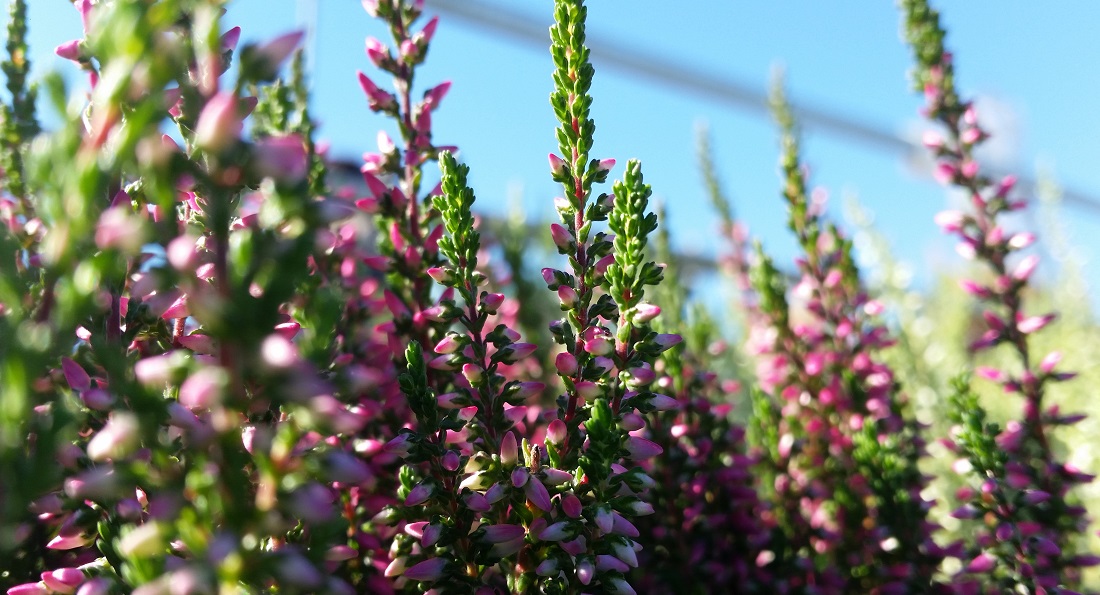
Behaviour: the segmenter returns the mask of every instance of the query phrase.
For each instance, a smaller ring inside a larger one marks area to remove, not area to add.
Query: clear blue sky
[[[898,13],[892,2],[734,2],[713,0],[678,4],[660,0],[590,1],[589,37],[637,48],[764,89],[773,65],[784,64],[793,101],[846,115],[891,132],[921,131],[916,111],[921,103],[908,86],[909,51],[900,41]],[[1030,176],[1043,163],[1065,184],[1100,198],[1100,47],[1094,34],[1100,22],[1100,3],[1084,0],[1048,3],[995,0],[939,2],[956,58],[962,91],[993,100],[999,119],[1010,123],[1005,162]],[[778,192],[776,135],[770,120],[597,64],[594,111],[597,129],[594,157],[641,158],[647,181],[670,207],[674,239],[682,249],[714,256],[721,248],[696,167],[694,137],[697,122],[710,123],[719,170],[741,216],[774,254],[788,263],[794,246],[784,229],[785,214]],[[455,84],[433,121],[437,143],[460,145],[483,210],[503,213],[515,188],[522,188],[523,203],[532,219],[552,218],[551,200],[560,191],[549,178],[545,155],[556,148],[549,102],[551,62],[547,53],[444,17],[419,82],[421,87],[449,79]],[[898,254],[920,271],[958,264],[949,240],[934,227],[931,217],[949,203],[946,194],[896,156],[807,128],[804,155],[813,170],[812,181],[831,190],[833,212],[840,216],[843,194],[853,193],[877,215],[876,226],[891,239]],[[375,133],[384,122],[369,112],[355,78],[357,69],[375,75],[363,52],[364,36],[385,34],[353,0],[315,0],[320,10],[315,40],[314,102],[321,138],[330,141],[335,155],[354,159],[374,147]],[[80,35],[79,17],[66,0],[34,0],[30,9],[32,57],[36,71],[70,67],[52,55],[53,46]],[[261,40],[298,27],[297,3],[290,0],[240,0],[231,3],[224,26],[241,25],[243,41]],[[1090,260],[1089,277],[1100,273],[1100,216],[1066,208],[1073,240]],[[550,25],[551,0],[497,1]]]

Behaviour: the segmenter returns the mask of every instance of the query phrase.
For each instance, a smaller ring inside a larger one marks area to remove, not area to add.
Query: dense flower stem
[[[963,190],[969,198],[970,210],[941,212],[935,219],[944,230],[960,237],[959,253],[984,264],[992,275],[992,283],[964,280],[960,285],[988,307],[982,314],[989,328],[970,348],[975,353],[1007,342],[1017,361],[1016,371],[980,367],[978,374],[1025,398],[1022,422],[1011,422],[1003,432],[996,425],[984,425],[984,415],[962,381],[956,383],[955,407],[977,407],[976,420],[963,411],[954,412],[958,438],[953,444],[981,475],[982,491],[995,493],[995,507],[974,499],[967,505],[974,510],[988,510],[997,520],[974,539],[966,580],[976,582],[978,574],[1006,589],[1023,587],[1031,591],[1075,585],[1084,562],[1070,555],[1073,535],[1084,528],[1083,511],[1066,503],[1067,492],[1075,485],[1092,479],[1068,465],[1057,462],[1048,434],[1053,427],[1080,420],[1058,415],[1056,406],[1043,411],[1047,383],[1072,379],[1072,373],[1054,371],[1061,357],[1057,352],[1047,355],[1037,366],[1028,338],[1052,322],[1056,314],[1027,315],[1023,299],[1040,258],[1026,255],[1010,267],[1009,258],[1035,241],[1031,233],[1006,231],[1002,214],[1026,208],[1026,201],[1011,197],[1016,178],[1009,176],[997,181],[982,171],[973,151],[990,136],[981,126],[975,106],[957,95],[952,57],[945,49],[938,13],[924,0],[904,0],[905,34],[915,54],[914,84],[927,100],[923,114],[946,130],[946,137],[936,132],[925,133],[925,143],[937,159],[935,174],[939,182]],[[1012,552],[997,549],[1005,534],[1012,535]]]

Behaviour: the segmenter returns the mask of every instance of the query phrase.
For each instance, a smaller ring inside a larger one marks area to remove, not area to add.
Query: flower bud
[[[546,432],[547,439],[551,444],[560,445],[564,443],[567,437],[567,428],[564,422],[560,419],[554,419],[548,426]]]
[[[215,95],[208,101],[201,112],[196,126],[195,139],[196,146],[204,150],[216,153],[225,150],[239,139],[243,126],[242,119],[240,115],[237,98],[231,93],[222,92]]]
[[[553,153],[549,153],[548,157],[551,169],[552,175],[556,177],[565,175],[567,166],[564,160]]]
[[[137,418],[131,413],[117,411],[111,414],[106,424],[89,442],[87,448],[88,457],[93,461],[99,461],[120,459],[125,457],[135,450],[139,444],[140,428]]]
[[[405,570],[402,576],[408,580],[430,582],[438,580],[444,575],[447,565],[447,561],[443,558],[429,558]]]
[[[486,293],[481,298],[481,307],[487,314],[495,314],[505,299],[504,295],[500,293]]]
[[[578,371],[578,363],[575,357],[570,352],[562,352],[555,357],[555,366],[558,373],[563,376],[574,376]]]
[[[558,247],[559,251],[565,252],[571,249],[576,240],[572,233],[562,225],[555,223],[550,225],[551,234],[554,244]]]
[[[653,320],[661,313],[661,309],[655,305],[647,303],[642,303],[635,307],[635,312],[632,318],[633,325],[643,325]]]
[[[500,451],[500,461],[503,466],[510,467],[515,465],[518,460],[518,444],[514,433],[510,431],[506,433],[501,442]]]

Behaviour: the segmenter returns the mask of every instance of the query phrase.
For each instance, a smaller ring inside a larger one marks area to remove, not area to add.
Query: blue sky
[[[634,48],[764,90],[774,65],[783,65],[794,102],[845,115],[889,132],[920,134],[919,99],[910,92],[907,76],[911,56],[900,40],[898,11],[892,2],[670,2],[657,0],[590,1],[588,37]],[[1064,184],[1100,199],[1099,43],[1094,42],[1100,3],[1082,0],[1053,3],[976,0],[940,4],[963,92],[992,104],[994,120],[1008,125],[1000,149],[1002,163],[1030,176],[1042,164]],[[722,247],[695,163],[695,129],[701,121],[710,125],[718,168],[738,212],[781,262],[794,254],[778,189],[776,132],[769,119],[596,64],[593,112],[597,127],[594,157],[641,158],[646,179],[669,208],[674,240],[682,250],[714,256]],[[420,88],[450,79],[454,87],[433,119],[437,143],[460,145],[482,210],[507,212],[509,198],[520,193],[529,218],[549,220],[557,187],[549,178],[546,154],[555,149],[553,116],[548,103],[552,67],[548,53],[444,16],[427,62],[418,79]],[[949,241],[932,224],[932,216],[949,203],[948,195],[899,156],[806,128],[804,148],[814,184],[830,189],[832,210],[839,218],[844,195],[855,194],[876,216],[876,225],[926,282],[931,270],[959,264]],[[386,122],[370,113],[355,78],[357,69],[375,75],[363,52],[364,36],[386,33],[354,0],[314,0],[319,8],[314,47],[314,111],[335,155],[355,160],[374,146],[376,132]],[[70,67],[51,53],[56,44],[80,36],[79,17],[66,0],[35,0],[30,7],[32,58],[37,73]],[[225,27],[242,26],[242,41],[261,40],[301,26],[299,4],[290,0],[236,0],[225,17]],[[1089,277],[1100,271],[1100,215],[1066,207],[1072,239],[1089,261]],[[549,26],[550,0],[496,1]]]

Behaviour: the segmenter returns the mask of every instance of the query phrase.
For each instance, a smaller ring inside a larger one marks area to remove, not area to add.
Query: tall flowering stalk
[[[445,592],[469,592],[481,584],[523,591],[529,579],[521,554],[531,517],[526,503],[548,508],[549,496],[544,481],[553,485],[554,479],[540,471],[538,453],[523,442],[523,452],[513,426],[527,399],[542,390],[542,385],[506,379],[502,367],[516,363],[533,354],[535,345],[518,341],[518,333],[501,323],[490,329],[487,323],[503,302],[503,295],[481,290],[488,277],[477,269],[480,240],[471,211],[475,196],[466,183],[467,168],[445,152],[441,160],[443,194],[434,200],[448,233],[440,240],[440,250],[448,262],[434,275],[448,288],[442,300],[444,320],[457,324],[461,332],[450,331],[434,348],[439,355],[431,365],[453,373],[449,392],[436,394],[429,388],[426,365],[418,343],[412,343],[406,353],[409,368],[400,383],[419,424],[391,441],[389,448],[401,452],[407,463],[420,463],[419,467],[405,466],[401,472],[403,507],[390,508],[384,515],[388,523],[400,518],[410,522],[395,543],[387,575],[400,578],[398,584],[433,586]]]
[[[1098,560],[1074,555],[1074,540],[1087,526],[1083,508],[1069,503],[1069,490],[1092,479],[1070,464],[1057,461],[1051,442],[1053,429],[1079,421],[1083,416],[1065,415],[1044,400],[1047,385],[1071,379],[1075,374],[1057,370],[1060,353],[1036,354],[1029,346],[1029,338],[1051,323],[1057,314],[1028,312],[1025,298],[1040,257],[1018,254],[1036,240],[1030,232],[1013,232],[1006,229],[1005,215],[1026,208],[1026,201],[1013,195],[1015,177],[996,178],[982,169],[973,152],[991,136],[980,124],[975,106],[958,95],[951,53],[946,51],[938,13],[924,0],[903,0],[904,33],[915,55],[914,85],[926,98],[923,114],[941,127],[942,132],[927,132],[925,142],[937,160],[936,179],[967,194],[969,210],[940,212],[935,221],[947,232],[959,237],[959,254],[981,263],[989,272],[989,281],[963,280],[962,287],[983,304],[982,317],[989,329],[969,347],[975,353],[1002,346],[1015,355],[1016,365],[1006,369],[978,368],[980,376],[1023,398],[1022,418],[1008,422],[1003,430],[987,424],[965,382],[956,383],[954,422],[959,424],[953,445],[974,473],[975,488],[960,491],[966,503],[955,516],[981,519],[974,539],[968,545],[969,559],[959,579],[965,592],[996,592],[1012,589],[1036,593],[1071,588],[1079,581],[1080,568]]]
[[[924,593],[933,587],[932,577],[943,554],[931,539],[932,524],[925,519],[929,505],[919,496],[924,480],[915,466],[923,445],[915,427],[903,417],[905,404],[896,387],[890,368],[875,360],[875,352],[891,344],[885,329],[873,320],[882,308],[861,287],[849,240],[823,219],[824,197],[819,193],[809,196],[791,114],[778,84],[773,99],[773,110],[782,132],[782,172],[791,228],[804,252],[798,261],[799,280],[792,293],[798,304],[788,302],[786,280],[761,250],[752,274],[762,316],[769,328],[761,355],[766,364],[758,381],[763,392],[755,400],[758,441],[765,449],[761,469],[770,504],[769,519],[777,529],[771,548],[761,560],[776,574],[775,588],[785,592],[848,593]]]

